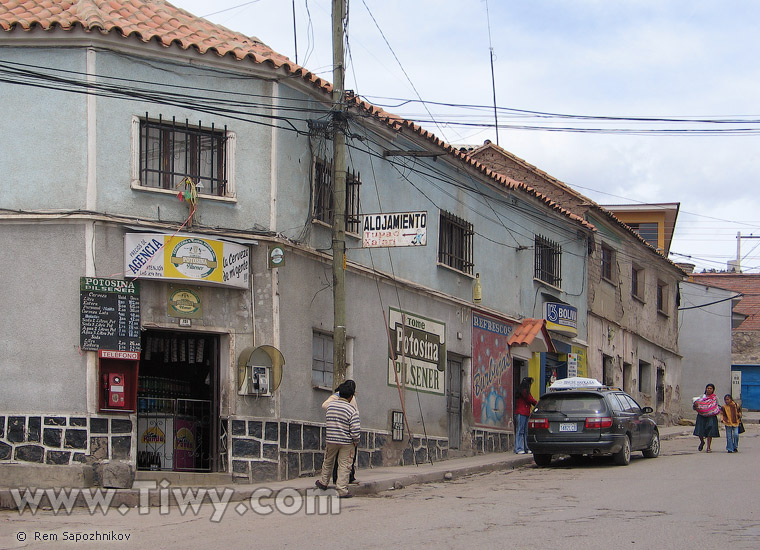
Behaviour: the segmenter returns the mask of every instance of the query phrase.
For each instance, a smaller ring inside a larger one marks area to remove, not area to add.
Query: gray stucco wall
[[[0,246],[7,261],[0,262],[0,360],[3,389],[0,393],[0,410],[23,412],[32,409],[37,412],[86,413],[86,357],[78,352],[79,340],[79,322],[79,278],[84,271],[84,258],[75,251],[83,251],[85,243],[84,225],[75,223],[0,225]]]
[[[693,418],[696,414],[692,409],[692,398],[703,394],[706,383],[714,383],[719,397],[731,392],[731,336],[732,302],[729,298],[735,294],[734,292],[684,281],[681,286],[682,308],[693,308],[681,310],[681,324],[679,336],[679,348],[683,356],[682,368],[683,372],[681,393],[684,416]]]

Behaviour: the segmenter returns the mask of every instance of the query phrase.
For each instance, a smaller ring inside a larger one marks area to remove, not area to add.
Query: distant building
[[[468,154],[496,172],[525,183],[593,224],[597,230],[589,253],[590,261],[586,279],[588,283],[588,375],[608,384],[619,386],[633,395],[644,405],[653,406],[661,423],[673,422],[681,416],[681,357],[678,350],[678,285],[685,274],[662,253],[669,248],[677,208],[657,208],[654,213],[642,212],[640,220],[653,223],[652,227],[639,224],[639,231],[633,231],[608,209],[599,205],[562,182],[491,142],[487,140],[483,146],[467,150]],[[543,375],[548,376],[553,372],[554,364],[549,356],[544,365]],[[650,245],[641,229],[651,231],[645,235],[653,239],[654,245]],[[562,378],[568,373],[567,369],[556,369]],[[570,362],[569,356],[560,354],[560,361]]]
[[[692,409],[692,398],[703,394],[706,384],[712,383],[721,397],[726,393],[731,393],[731,351],[732,329],[734,325],[734,315],[731,310],[740,300],[735,292],[706,284],[697,278],[697,282],[681,281],[681,296],[679,342],[679,349],[682,355],[682,376],[681,393],[684,416],[693,418],[696,414]]]
[[[647,242],[660,252],[664,257],[668,257],[676,223],[681,203],[648,203],[646,204],[629,204],[601,205],[606,209],[613,213],[616,217],[636,232]]]
[[[733,308],[734,320],[732,332],[731,359],[731,370],[735,378],[734,385],[738,385],[738,378],[740,377],[742,407],[754,410],[760,410],[760,274],[749,274],[729,272],[707,272],[705,273],[692,273],[688,279],[693,282],[730,291],[739,297]]]

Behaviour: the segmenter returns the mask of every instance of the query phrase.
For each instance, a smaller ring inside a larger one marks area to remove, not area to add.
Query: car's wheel
[[[620,465],[628,465],[630,461],[631,455],[631,447],[630,440],[628,436],[624,437],[624,438],[622,447],[620,451],[613,456],[615,464]]]
[[[643,450],[643,456],[646,458],[654,458],[658,457],[660,450],[660,439],[658,430],[655,429],[649,447]]]
[[[552,459],[552,455],[548,454],[534,454],[533,456],[536,464],[540,467],[545,467],[550,465]]]

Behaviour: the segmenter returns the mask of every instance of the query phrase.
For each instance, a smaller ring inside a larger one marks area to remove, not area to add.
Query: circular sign
[[[207,277],[217,268],[218,264],[215,252],[211,246],[203,240],[192,238],[181,240],[172,251],[171,258],[171,262],[179,272],[188,277],[199,279]]]
[[[283,263],[284,259],[284,251],[281,247],[277,246],[271,249],[270,254],[270,262],[272,266],[276,267]]]
[[[169,300],[170,307],[176,314],[184,316],[192,316],[198,313],[201,306],[201,300],[199,295],[190,289],[178,289],[171,293]]]

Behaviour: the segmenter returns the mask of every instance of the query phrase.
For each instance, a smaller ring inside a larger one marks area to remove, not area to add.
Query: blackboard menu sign
[[[80,282],[80,346],[83,351],[97,351],[101,349],[140,352],[140,313],[139,284],[133,281],[103,278],[81,277]]]

